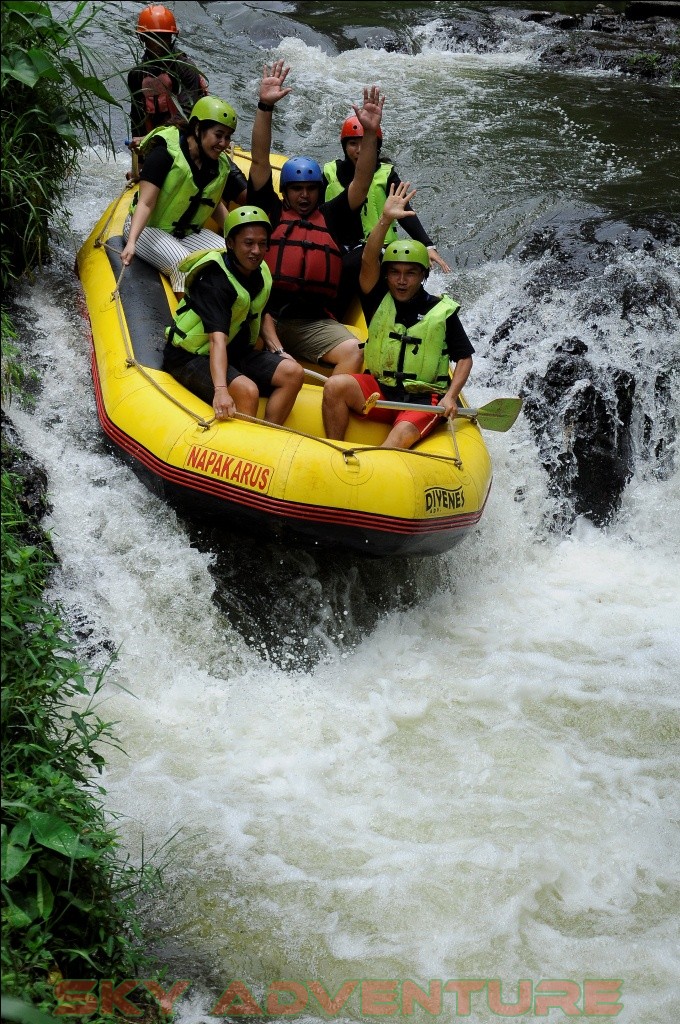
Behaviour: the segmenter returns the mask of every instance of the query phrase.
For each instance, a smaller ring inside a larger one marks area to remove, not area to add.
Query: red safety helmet
[[[343,123],[341,129],[340,138],[341,142],[350,138],[361,138],[364,134],[364,130],[358,118],[354,115],[348,117]],[[382,132],[380,127],[378,127],[377,134],[377,138],[382,140]]]
[[[151,4],[140,12],[136,29],[137,33],[165,33],[178,35],[179,31],[173,13],[164,6],[159,4]]]

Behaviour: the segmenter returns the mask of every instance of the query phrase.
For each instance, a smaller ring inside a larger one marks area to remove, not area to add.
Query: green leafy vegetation
[[[3,2],[0,6],[0,30],[2,34],[2,62],[0,72],[2,95],[2,118],[0,129],[3,156],[1,176],[2,214],[2,247],[0,272],[3,291],[15,284],[25,272],[41,264],[48,254],[50,227],[64,218],[63,196],[67,177],[75,171],[82,146],[97,141],[112,144],[106,118],[109,104],[117,104],[100,78],[94,57],[79,36],[100,10],[97,4],[80,2],[71,17],[57,22],[46,2]]]
[[[127,979],[150,973],[134,909],[138,896],[159,883],[158,869],[133,867],[122,851],[115,826],[104,810],[100,778],[107,744],[116,746],[113,724],[100,717],[102,677],[81,665],[75,655],[76,645],[60,609],[45,600],[44,589],[55,564],[51,545],[36,523],[35,501],[28,501],[26,478],[11,470],[17,460],[3,425],[2,462],[2,702],[1,709],[3,796],[1,839],[2,940],[1,948],[3,1019],[40,1024],[54,1007],[54,984],[64,978]],[[28,1],[0,4],[2,112],[0,131],[3,150],[0,273],[4,296],[11,296],[19,281],[49,258],[50,231],[66,219],[66,196],[84,146],[97,143],[112,147],[107,117],[113,98],[103,83],[92,54],[82,42],[82,34],[101,9],[100,4],[78,2],[69,18],[55,19],[48,3]],[[16,396],[25,402],[34,380],[21,364],[20,341],[8,304],[2,308],[2,409]],[[87,1017],[94,1024],[101,1019],[96,1012]]]
[[[3,991],[45,1008],[53,1004],[52,984],[61,978],[135,978],[144,962],[134,907],[139,892],[158,882],[155,870],[133,868],[121,855],[119,840],[100,803],[104,793],[96,778],[104,765],[101,744],[116,744],[112,723],[101,719],[96,703],[103,677],[86,673],[73,656],[74,642],[59,612],[43,601],[43,590],[54,563],[47,539],[39,540],[20,506],[22,479],[2,472],[2,753],[3,803],[1,876],[2,880],[2,957]]]

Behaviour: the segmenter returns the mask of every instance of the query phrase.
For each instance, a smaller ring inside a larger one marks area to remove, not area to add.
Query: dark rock
[[[638,462],[659,479],[665,479],[673,472],[679,425],[673,412],[672,353],[659,353],[664,369],[659,372],[651,395],[647,366],[621,362],[615,341],[603,350],[602,319],[620,320],[622,336],[630,338],[637,329],[661,329],[671,337],[680,316],[680,297],[662,260],[644,260],[644,256],[680,244],[678,221],[660,214],[633,213],[626,223],[594,209],[590,216],[581,209],[567,210],[543,223],[539,222],[518,253],[523,262],[536,263],[533,272],[525,281],[526,303],[517,303],[489,338],[501,383],[509,370],[520,372],[533,338],[530,324],[543,322],[536,307],[551,305],[553,294],[579,290],[578,328],[583,335],[575,335],[576,322],[555,342],[544,373],[525,372],[521,389],[525,414],[546,472],[555,508],[554,527],[567,529],[576,515],[586,515],[597,525],[605,525],[619,509],[623,491]],[[600,354],[607,351],[609,359],[589,359],[590,340]]]
[[[559,352],[550,362],[543,377],[533,373],[527,376],[522,392],[525,413],[534,433],[542,462],[549,476],[551,494],[559,500],[560,510],[555,525],[566,526],[577,516],[583,515],[599,526],[608,524],[620,507],[621,497],[634,469],[630,432],[635,384],[633,375],[619,369],[611,380],[582,355],[588,349],[577,337],[563,340],[558,347]]]
[[[559,29],[569,30],[577,28],[581,23],[581,16],[554,14],[544,23],[547,27]]]
[[[643,416],[643,432],[644,456],[651,465],[653,475],[660,480],[669,479],[675,470],[675,446],[678,433],[678,424],[673,412],[673,385],[668,373],[664,372],[658,375],[655,382],[653,401],[653,416],[646,411]]]
[[[546,29],[555,29],[555,40],[543,48],[538,58],[541,63],[556,68],[596,69],[621,73],[660,83],[675,82],[680,78],[677,31],[671,18],[680,17],[680,0],[676,2],[629,4],[623,16],[604,6],[599,6],[591,13],[575,16],[577,24],[572,24],[556,15],[539,19]]]
[[[630,374],[624,380],[620,380],[615,387],[615,402],[610,403],[596,384],[590,382],[576,392],[568,403],[564,417],[565,439],[571,464],[569,476],[563,480],[563,490],[572,500],[575,513],[588,517],[598,526],[606,526],[620,506],[622,493],[633,472],[632,450],[629,431],[635,382]]]
[[[49,539],[40,526],[42,519],[50,512],[51,507],[47,497],[48,483],[46,472],[22,447],[11,421],[2,409],[1,416],[2,442],[2,470],[20,478],[22,484],[18,500],[19,506],[26,519],[25,523],[21,524],[18,533],[25,543],[43,547],[51,552],[51,545]]]
[[[621,17],[615,14],[609,10],[606,14],[602,12],[584,16],[582,23],[583,28],[591,31],[607,33],[615,33],[621,31]]]
[[[588,347],[579,337],[571,337],[564,340],[556,346],[555,351],[558,353],[565,353],[576,356],[584,355],[588,352]]]
[[[521,16],[520,20],[524,22],[530,22],[541,23],[546,21],[553,17],[553,12],[547,11],[535,11],[526,13]]]
[[[437,46],[443,49],[463,49],[473,52],[485,53],[497,51],[505,36],[500,26],[490,17],[482,15],[468,20],[462,18],[448,19],[435,26],[434,37]]]
[[[625,9],[625,17],[630,20],[646,20],[653,17],[672,18],[680,18],[680,2],[677,0],[630,0]]]

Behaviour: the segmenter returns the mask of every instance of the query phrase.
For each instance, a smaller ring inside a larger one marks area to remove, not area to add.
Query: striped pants
[[[225,242],[223,237],[207,228],[203,228],[197,233],[192,233],[181,239],[173,236],[163,230],[151,227],[145,227],[138,238],[135,249],[136,255],[157,268],[170,279],[172,290],[177,293],[183,293],[185,277],[177,268],[179,263],[186,257],[194,252],[207,249],[225,249]],[[123,234],[124,240],[127,241],[132,215],[128,215],[124,225]]]

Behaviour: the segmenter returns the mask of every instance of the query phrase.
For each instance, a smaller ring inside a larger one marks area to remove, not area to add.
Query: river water
[[[236,141],[247,147],[262,62],[280,56],[290,63],[293,92],[274,116],[275,147],[324,159],[337,155],[336,127],[374,80],[386,93],[384,150],[418,189],[416,206],[454,272],[430,281],[457,296],[477,354],[467,395],[473,404],[518,391],[529,372],[541,374],[559,339],[578,334],[602,374],[634,365],[638,384],[633,422],[634,470],[612,523],[602,530],[578,516],[570,529],[555,530],[554,495],[525,417],[506,434],[487,434],[496,476],[478,533],[450,555],[427,560],[374,563],[343,555],[322,556],[201,530],[148,492],[107,446],[98,429],[72,257],[101,211],[123,186],[126,124],[112,121],[119,153],[88,152],[75,194],[72,226],[60,236],[55,262],[21,295],[44,388],[33,411],[12,408],[19,432],[49,473],[52,512],[47,520],[61,564],[52,588],[77,630],[83,654],[108,668],[101,714],[116,723],[122,749],[107,752],[106,800],[133,860],[168,855],[163,888],[142,910],[168,978],[192,981],[178,1008],[181,1024],[202,1021],[233,978],[263,1002],[275,981],[319,982],[332,997],[347,980],[413,981],[432,994],[435,980],[501,979],[506,1003],[519,1001],[519,981],[570,979],[579,993],[586,979],[614,979],[626,1024],[673,1024],[680,1006],[678,852],[679,475],[674,461],[679,323],[676,305],[647,300],[625,319],[612,297],[623,278],[637,295],[679,294],[678,251],[665,241],[632,251],[620,240],[639,214],[678,214],[677,91],[597,71],[553,73],[536,62],[545,29],[517,20],[518,5],[458,3],[175,3],[184,45],[208,70],[213,92],[230,98],[242,116]],[[597,270],[568,282],[541,278],[545,253],[520,257],[523,245],[555,223],[573,239],[595,217],[620,227]],[[112,67],[126,66],[137,4],[111,3],[90,36]],[[337,1014],[342,1021],[406,1012],[403,1002],[370,1005],[370,985],[362,1005],[358,986]],[[466,1009],[451,991],[415,1018],[457,1019]],[[501,1020],[486,987],[472,996],[470,1022]],[[510,343],[493,344],[494,333],[518,308]],[[310,1021],[327,1019],[310,985],[305,1013]],[[454,17],[475,29],[457,44],[446,27]],[[671,397],[662,410],[658,398],[661,376]],[[474,44],[491,26],[493,44]],[[544,1019],[567,1020],[557,1007]]]

